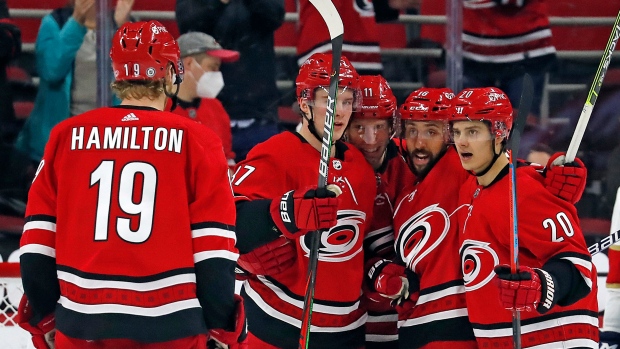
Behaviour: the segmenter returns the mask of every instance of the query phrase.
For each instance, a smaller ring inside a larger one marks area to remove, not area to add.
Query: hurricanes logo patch
[[[459,252],[461,259],[462,273],[466,290],[467,291],[477,290],[487,284],[495,275],[493,271],[494,266],[499,264],[499,259],[497,253],[491,248],[489,243],[466,239],[463,243]]]
[[[410,269],[415,271],[416,264],[432,251],[443,241],[449,230],[450,226],[450,221],[447,212],[437,204],[433,204],[420,211],[411,217],[400,227],[396,243],[397,252]]]
[[[361,226],[366,222],[366,213],[355,210],[340,210],[338,213],[337,225],[332,228],[328,231],[322,232],[320,238],[318,260],[328,262],[339,262],[349,260],[358,254],[362,252],[361,235],[362,237]],[[310,234],[306,234],[300,241],[300,246],[304,251],[307,258],[309,255],[311,241]]]

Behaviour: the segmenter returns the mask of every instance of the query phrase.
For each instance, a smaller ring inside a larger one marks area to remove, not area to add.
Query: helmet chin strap
[[[172,102],[171,108],[170,111],[172,111],[177,107],[178,99],[178,95],[180,88],[181,80],[179,76],[177,75],[176,70],[177,69],[173,68],[173,78],[174,80],[173,85],[176,85],[176,89],[174,93],[167,91],[166,87],[167,85],[164,80],[164,92],[167,97],[171,98]]]
[[[491,142],[491,146],[493,154],[494,154],[492,160],[486,168],[481,171],[477,173],[474,172],[474,175],[478,177],[484,176],[492,167],[497,160],[503,152],[504,148],[504,146],[500,149],[499,153],[495,153],[495,147],[494,142]]]
[[[314,122],[314,118],[312,106],[308,105],[310,112],[311,117],[309,118],[305,115],[307,114],[302,112],[302,114],[303,118],[307,120],[308,124],[308,128],[311,133],[318,141],[322,143],[323,141],[322,137],[319,135],[316,129]],[[337,140],[332,139],[332,143],[330,144],[334,145],[335,144]]]

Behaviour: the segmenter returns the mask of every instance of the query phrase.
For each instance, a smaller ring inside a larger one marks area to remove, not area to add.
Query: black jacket
[[[10,61],[18,56],[21,52],[21,32],[19,28],[9,20],[9,15],[7,6],[5,1],[0,1],[0,144],[5,144],[12,143],[13,138],[16,136],[19,122],[15,119],[15,115],[13,105],[13,98],[10,87],[7,80],[6,68]]]
[[[274,40],[274,31],[282,25],[285,13],[284,0],[230,0],[228,4],[224,4],[219,0],[176,0],[176,16],[180,32],[199,31],[213,36],[224,48],[239,51],[241,56],[238,62],[223,64],[221,68],[225,82],[225,86],[218,96],[232,119],[261,119],[276,120],[279,95],[276,83]]]

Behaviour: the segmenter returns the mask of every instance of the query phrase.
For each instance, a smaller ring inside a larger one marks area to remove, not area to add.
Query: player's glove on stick
[[[277,239],[255,249],[248,253],[240,255],[237,265],[250,274],[259,275],[265,275],[270,276],[278,274],[293,266],[296,260],[296,250],[292,241],[282,236]]]
[[[522,266],[519,267],[516,273],[512,274],[509,265],[497,265],[494,270],[499,279],[500,300],[504,308],[512,310],[538,311],[538,313],[543,314],[550,310],[557,302],[555,295],[555,288],[557,284],[554,277],[544,270]]]
[[[247,343],[246,320],[244,305],[241,296],[235,294],[236,314],[234,331],[227,331],[223,329],[212,329],[208,331],[207,349],[247,349]]]
[[[32,325],[30,322],[33,316],[33,310],[30,303],[27,299],[25,295],[23,295],[19,305],[17,319],[18,325],[31,334],[33,344],[36,349],[55,349],[55,318],[53,313],[48,315],[41,320],[36,325]]]
[[[415,300],[417,300],[417,294],[419,290],[419,280],[416,274],[409,270],[404,266],[389,260],[381,259],[376,260],[371,260],[372,265],[367,270],[367,280],[370,290],[376,292],[381,296],[392,300],[392,305],[400,305],[407,300],[411,300],[411,296],[415,294]]]
[[[305,190],[293,190],[284,194],[280,200],[276,199],[272,201],[270,208],[272,218],[276,226],[285,237],[291,239],[299,238],[311,231],[329,229],[336,225],[339,200],[337,197],[340,193],[339,188],[334,185],[330,185],[325,188],[320,188],[312,187]]]
[[[544,174],[545,178],[544,182],[545,186],[551,193],[560,198],[573,204],[579,201],[585,189],[587,176],[587,169],[581,160],[577,158],[572,162],[564,164],[565,153],[555,153],[548,161]]]
[[[615,349],[620,348],[620,333],[611,331],[602,331],[601,333],[600,331],[599,349]]]

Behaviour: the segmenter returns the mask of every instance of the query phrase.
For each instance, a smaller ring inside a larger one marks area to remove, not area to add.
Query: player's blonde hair
[[[131,99],[138,100],[143,98],[147,98],[151,100],[155,100],[159,98],[164,91],[164,79],[158,80],[151,80],[115,81],[110,84],[111,89],[120,100]]]

